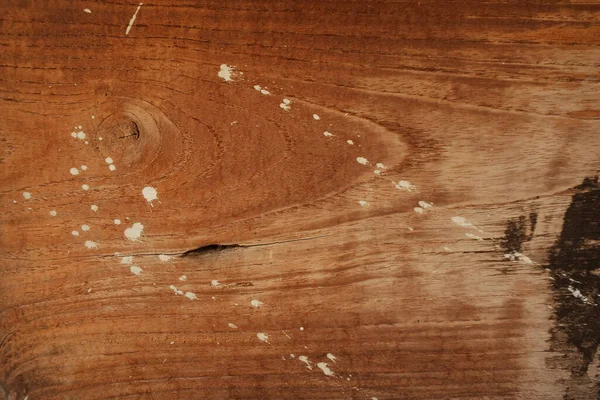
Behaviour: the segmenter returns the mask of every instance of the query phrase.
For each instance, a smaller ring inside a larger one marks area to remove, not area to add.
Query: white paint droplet
[[[148,186],[143,188],[142,193],[147,202],[151,204],[152,206],[152,201],[157,200],[158,200],[157,191],[155,188]]]
[[[294,354],[290,354],[291,359],[292,358],[295,358],[295,355]]]
[[[119,219],[114,219],[113,222],[115,225],[119,225],[121,224],[121,220]]]
[[[88,167],[85,165],[81,165],[80,169],[83,171],[87,171]]]
[[[320,120],[320,116],[317,114],[313,114],[314,121],[315,120]]]
[[[83,10],[85,13],[91,14],[93,12],[89,9],[87,8]]]
[[[292,108],[289,106],[290,105],[283,102],[281,103],[280,104],[280,108],[281,108],[286,111],[288,111]]]
[[[259,340],[263,342],[267,342],[268,344],[268,340],[269,336],[267,334],[260,332],[261,333],[257,333],[256,335]]]
[[[419,207],[414,207],[414,211],[417,213],[422,214],[424,214],[425,210],[423,208]]]
[[[144,3],[139,3],[139,4],[134,14],[130,20],[128,25],[126,29],[126,35],[128,35],[136,19],[137,15],[140,10],[140,9],[143,4]]]
[[[271,94],[268,90],[264,89],[260,90],[261,94],[265,95],[269,95]]]
[[[89,231],[90,229],[89,225],[85,224],[81,226],[81,229],[84,231]]]
[[[255,85],[253,86],[255,90],[260,91],[261,91],[262,87],[259,85]]]
[[[230,324],[229,322],[228,327],[232,329],[236,329],[238,328],[235,324],[231,323]]]
[[[232,76],[233,72],[236,68],[226,65],[228,64],[220,64],[220,69],[218,73],[218,76],[225,81],[233,81]]]
[[[112,158],[111,157],[107,157],[106,156],[105,161],[108,164],[112,164],[114,162]]]
[[[79,174],[79,170],[76,168],[74,167],[70,169],[69,172],[73,175],[77,175]]]
[[[79,232],[74,230],[75,231],[73,231],[70,233],[74,236],[79,236]]]
[[[135,275],[139,275],[143,272],[142,268],[141,268],[137,266],[130,266],[130,271]]]
[[[366,158],[362,157],[358,157],[357,156],[356,161],[359,163],[363,165],[368,165],[369,163],[369,162]]]
[[[171,285],[169,286],[172,291],[173,289],[173,292],[177,295],[184,295],[184,292],[173,285]]]
[[[325,137],[331,137],[336,136],[331,133],[327,131],[324,131],[323,134]]]
[[[329,353],[325,356],[327,356],[327,358],[334,362],[336,362],[337,356],[336,358],[333,354]]]
[[[185,275],[183,275],[179,277],[180,282],[181,281],[185,281],[187,280],[187,276]]]
[[[299,329],[300,331],[304,331],[305,328],[304,327],[300,327]]]
[[[354,145],[354,142],[351,140],[347,140],[347,143],[350,145]]]
[[[395,184],[395,187],[400,190],[408,191],[410,192],[416,190],[416,186],[410,183],[409,181],[402,180]]]
[[[84,185],[83,183],[82,188],[84,191],[88,191],[89,189],[89,185],[85,184]]]
[[[114,171],[116,170],[116,166],[114,164],[110,164],[112,165],[109,165],[109,169],[110,171]]]
[[[75,127],[76,131],[71,132],[71,136],[79,140],[85,140],[86,138],[86,134],[85,132],[81,130],[77,130],[77,129],[81,129],[81,127]]]
[[[90,208],[93,212],[97,212],[99,209],[99,207],[98,206],[94,204],[95,205],[91,205]]]
[[[93,241],[89,240],[85,242],[85,247],[89,249],[97,249],[99,244]]]
[[[323,372],[326,376],[334,376],[333,370],[332,372],[330,368],[328,368],[328,364],[324,362],[319,362],[317,365]]]
[[[285,98],[282,100],[283,103],[287,105],[291,104],[291,101],[289,99]]]
[[[30,192],[23,192],[23,195],[24,199],[28,200],[31,199],[32,196]]]
[[[196,300],[197,298],[196,294],[192,292],[186,292],[185,295],[185,297],[191,300]]]
[[[98,140],[101,141],[103,140],[103,137],[98,137]]]
[[[172,256],[164,254],[160,254],[158,257],[161,262],[169,262],[172,258]]]
[[[361,200],[357,202],[361,205],[361,206],[367,208],[365,207],[369,207],[369,203],[367,201]]]
[[[421,201],[418,202],[419,206],[423,208],[424,209],[428,209],[433,207],[434,206],[430,203],[421,200]]]
[[[129,240],[132,241],[138,241],[142,235],[144,226],[141,223],[137,222],[127,229],[124,232],[125,237]]]
[[[251,306],[255,308],[260,308],[264,303],[258,300],[254,299],[252,300],[251,301]]]
[[[212,280],[211,283],[212,286],[216,287],[220,286],[220,284],[218,280]]]
[[[377,163],[376,166],[377,168],[382,169],[387,169],[387,165],[386,167],[383,163]]]
[[[125,257],[121,257],[121,264],[128,265],[132,264],[133,262],[133,256],[123,256]]]
[[[57,211],[56,210],[52,210],[48,213],[51,214],[49,215],[53,217],[57,215]]]
[[[311,362],[309,361],[307,356],[304,356],[302,355],[297,358],[302,362],[306,364],[308,369],[312,370]]]

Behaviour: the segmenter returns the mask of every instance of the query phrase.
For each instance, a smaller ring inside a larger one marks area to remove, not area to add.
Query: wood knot
[[[140,133],[138,125],[133,121],[128,121],[116,126],[116,129],[120,132],[118,137],[119,139],[128,138],[132,138],[136,140],[140,138]]]

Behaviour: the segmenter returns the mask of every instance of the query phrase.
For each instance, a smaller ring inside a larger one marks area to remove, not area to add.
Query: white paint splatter
[[[82,188],[84,191],[88,191],[89,189],[89,185],[85,184],[84,185],[83,183]]]
[[[289,99],[285,98],[284,98],[280,104],[280,108],[281,108],[286,111],[289,111],[291,108],[290,103],[291,105],[291,101]]]
[[[261,332],[256,334],[257,337],[260,341],[268,343],[268,338],[270,337],[266,334]]]
[[[79,174],[79,170],[76,168],[74,167],[70,169],[69,171],[73,176],[74,174],[74,176]]]
[[[423,214],[424,214],[425,210],[423,208],[419,207],[414,207],[413,209],[416,213]]]
[[[91,230],[90,229],[89,225],[85,224],[81,226],[81,228],[82,230],[87,232],[87,231]]]
[[[317,114],[313,114],[314,121],[315,120],[320,120],[320,116]]]
[[[91,14],[93,12],[89,9],[87,8],[83,10],[85,13]]]
[[[185,281],[187,280],[187,276],[185,275],[183,275],[179,277],[180,282],[181,281]]]
[[[482,240],[484,239],[476,235],[469,233],[465,233],[465,237],[466,236],[472,239],[480,241],[484,241]]]
[[[101,141],[104,139],[102,137],[98,137],[98,140]]]
[[[147,202],[152,206],[152,201],[157,200],[158,200],[157,191],[155,188],[148,186],[143,188],[142,193]]]
[[[108,165],[110,166],[108,167],[110,171],[114,171],[116,170],[116,166],[114,164],[110,164],[112,165]]]
[[[433,207],[434,206],[430,203],[421,200],[421,201],[418,202],[419,206],[423,208],[424,209],[428,209]]]
[[[386,167],[383,163],[377,163],[376,166],[377,168],[382,169],[387,169],[387,165]]]
[[[351,140],[347,140],[347,143],[350,145],[354,145],[354,142]]]
[[[378,169],[376,169],[375,171],[374,169],[374,174],[379,175],[383,172],[382,171]]]
[[[141,223],[137,222],[132,225],[132,226],[128,228],[124,231],[124,235],[128,240],[133,241],[138,241],[142,235],[144,226]]]
[[[409,181],[402,180],[395,184],[395,186],[397,189],[411,192],[416,190],[416,186],[410,183]]]
[[[271,94],[268,90],[264,89],[263,89],[259,92],[261,92],[261,94],[265,95],[269,95]]]
[[[325,137],[331,137],[336,136],[331,133],[327,131],[324,131],[323,134]]]
[[[128,25],[126,29],[126,35],[128,35],[136,19],[137,15],[140,10],[140,9],[143,4],[144,3],[139,3],[139,4],[134,14],[130,20]]]
[[[220,284],[218,280],[213,280],[212,279],[211,284],[213,287],[217,287],[221,285]]]
[[[109,164],[113,164],[114,161],[113,160],[111,157],[106,157],[105,160],[106,163]]]
[[[324,362],[320,362],[316,364],[323,372],[326,376],[333,376],[335,375],[332,370],[328,368],[328,364]]]
[[[306,364],[308,369],[312,370],[311,362],[307,359],[309,358],[305,356],[299,356],[298,359],[302,362]]]
[[[463,217],[459,216],[455,216],[451,218],[452,222],[459,226],[466,228],[471,228],[474,226]]]
[[[356,161],[359,163],[363,165],[368,165],[369,163],[369,162],[366,158],[362,157],[358,157],[357,156]]]
[[[82,129],[81,131],[81,127],[75,127],[76,131],[71,132],[71,136],[79,140],[85,140],[86,138],[86,134]],[[80,130],[77,130],[78,129]]]
[[[185,295],[185,297],[191,300],[193,300],[197,299],[197,297],[195,293],[191,292],[186,292]]]
[[[527,264],[534,264],[534,261],[522,253],[518,252],[512,252],[514,253],[504,254],[504,257],[511,260],[512,261],[522,261],[526,263]]]
[[[32,196],[30,192],[23,192],[23,195],[24,199],[28,200],[31,199]]]
[[[229,322],[228,327],[232,329],[236,329],[238,328],[235,324],[231,323],[230,324]]]
[[[53,217],[57,215],[57,211],[56,210],[52,210],[48,213],[51,214],[49,215]]]
[[[367,201],[361,200],[357,202],[361,205],[361,206],[367,208],[365,207],[369,207],[369,203]]]
[[[82,171],[87,171],[88,167],[85,165],[81,165],[80,168]]]
[[[172,258],[172,256],[164,254],[160,254],[158,257],[161,262],[169,262]]]
[[[89,240],[85,242],[85,244],[86,248],[91,249],[97,249],[99,244],[93,241]]]
[[[133,256],[125,256],[121,258],[121,264],[128,265],[133,263]]]
[[[70,233],[74,236],[79,236],[79,232],[74,230],[75,231],[73,231]]]
[[[142,268],[141,268],[137,266],[130,266],[130,271],[135,275],[139,275],[143,272]]]
[[[327,356],[327,358],[334,362],[336,362],[337,356],[336,358],[333,354],[329,353],[325,356]]]
[[[121,224],[121,220],[119,219],[114,219],[113,222],[115,225],[119,225]]]
[[[173,285],[171,285],[169,286],[171,290],[173,290],[176,295],[184,295],[184,292]]]
[[[251,301],[251,306],[255,308],[260,308],[264,303],[258,300],[254,299],[252,300]]]
[[[220,71],[218,72],[218,76],[222,79],[226,81],[233,81],[232,76],[232,74],[235,69],[234,67],[229,66],[226,64],[221,64],[220,67]]]
[[[98,206],[94,204],[95,205],[91,205],[90,208],[93,212],[97,212],[99,209],[99,207]]]
[[[254,89],[260,92],[262,89],[263,88],[259,85],[254,85],[254,87],[253,85]]]
[[[290,354],[291,359],[292,358],[295,358],[295,355],[294,354]]]
[[[300,327],[299,329],[300,331],[304,331],[304,327]]]
[[[583,295],[579,289],[575,289],[573,286],[569,285],[567,289],[573,296],[583,301],[585,304],[592,305],[593,303],[587,296]]]

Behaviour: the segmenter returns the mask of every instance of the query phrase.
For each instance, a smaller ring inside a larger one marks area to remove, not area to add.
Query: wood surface
[[[141,3],[107,0],[3,0],[0,6],[0,391],[5,399],[593,399],[600,398],[600,183],[600,3],[592,1],[340,1],[223,1],[157,0]]]

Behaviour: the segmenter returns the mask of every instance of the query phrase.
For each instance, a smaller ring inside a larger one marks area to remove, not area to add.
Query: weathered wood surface
[[[596,176],[600,167],[600,5],[594,2],[516,1],[380,1],[154,1],[143,3],[106,1],[3,1],[1,5],[0,130],[1,141],[0,386],[6,399],[421,399],[460,398],[593,399],[599,395],[600,285],[600,192]],[[139,241],[127,240],[124,231],[138,223],[144,226]],[[156,188],[158,200],[146,201],[142,188]]]

